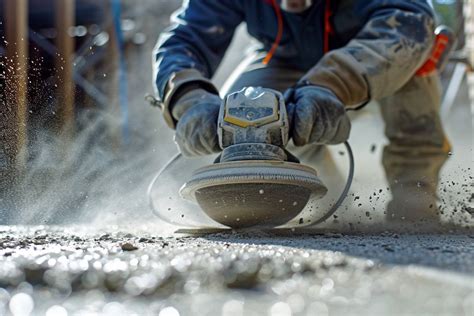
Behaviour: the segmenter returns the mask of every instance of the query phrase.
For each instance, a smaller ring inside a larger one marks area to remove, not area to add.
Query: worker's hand
[[[296,146],[302,146],[310,143],[325,144],[336,144],[341,143],[347,140],[350,134],[351,124],[343,103],[337,97],[332,91],[322,87],[311,85],[307,85],[293,88],[285,93],[286,101],[288,105],[288,111],[290,118],[290,133]]]
[[[172,109],[172,115],[177,121],[175,137],[175,141],[183,155],[188,157],[195,156],[199,156],[211,154],[220,151],[217,132],[217,123],[221,100],[219,96],[208,92],[202,89],[196,89],[188,92],[178,99]]]

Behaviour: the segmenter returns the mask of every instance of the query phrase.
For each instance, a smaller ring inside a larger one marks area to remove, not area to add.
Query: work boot
[[[384,148],[382,160],[388,183],[392,192],[393,200],[387,205],[387,220],[392,223],[415,224],[419,226],[428,224],[434,224],[439,227],[440,221],[437,205],[437,188],[440,170],[448,158],[451,147],[445,133],[439,113],[441,98],[441,88],[439,77],[436,73],[428,76],[415,76],[394,94],[381,100],[381,112],[386,125],[384,131],[390,143]]]
[[[410,224],[438,224],[440,221],[437,203],[436,187],[430,184],[421,182],[399,183],[392,185],[392,200],[388,203],[386,213],[387,211],[386,217],[389,222],[396,222]]]

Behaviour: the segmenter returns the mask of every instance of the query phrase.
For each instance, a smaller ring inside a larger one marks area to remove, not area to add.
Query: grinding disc
[[[304,208],[311,198],[321,198],[326,194],[327,189],[317,175],[316,171],[309,167],[296,163],[276,161],[241,161],[218,163],[198,169],[187,183],[181,188],[180,193],[183,198],[196,202],[209,217],[222,224],[234,228],[239,228],[255,226],[278,226],[286,223],[298,215]]]

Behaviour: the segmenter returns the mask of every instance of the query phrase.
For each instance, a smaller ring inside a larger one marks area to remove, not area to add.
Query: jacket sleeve
[[[373,99],[379,99],[392,94],[402,87],[415,73],[428,57],[434,41],[434,14],[429,4],[424,0],[355,0],[353,9],[357,15],[366,19],[364,26],[360,31],[346,46],[329,52],[301,79],[316,85],[322,86],[330,89],[340,98],[347,108],[355,108]]]
[[[232,39],[235,29],[243,20],[243,11],[241,7],[241,1],[233,0],[185,0],[181,8],[171,17],[171,26],[161,34],[155,52],[155,62],[154,75],[156,84],[157,94],[160,100],[164,100],[166,92],[165,90],[169,80],[178,73],[184,71],[189,73],[192,81],[198,81],[201,77],[204,82],[213,75]]]

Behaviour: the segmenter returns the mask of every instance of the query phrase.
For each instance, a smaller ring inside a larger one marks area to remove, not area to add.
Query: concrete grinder
[[[302,212],[310,199],[318,199],[326,195],[327,189],[313,168],[300,164],[297,158],[285,149],[288,143],[290,127],[284,96],[279,92],[272,89],[248,87],[227,96],[221,106],[218,122],[218,136],[222,153],[212,164],[196,170],[191,177],[181,188],[180,194],[183,198],[197,203],[205,214],[220,224],[233,228],[245,228],[257,226],[274,227],[285,224]]]
[[[348,177],[344,188],[336,201],[323,199],[328,190],[319,177],[315,169],[302,163],[286,149],[290,136],[290,120],[283,95],[278,91],[257,87],[248,87],[227,96],[221,106],[218,121],[218,137],[222,152],[213,162],[207,157],[186,158],[179,154],[175,155],[155,176],[148,189],[148,196],[151,208],[156,216],[165,222],[181,228],[180,232],[197,232],[221,230],[226,228],[239,229],[247,228],[278,229],[304,229],[320,224],[330,217],[340,206],[349,192],[354,173],[354,160],[350,144],[345,143],[349,165]],[[205,166],[193,171],[188,167],[197,165]]]

